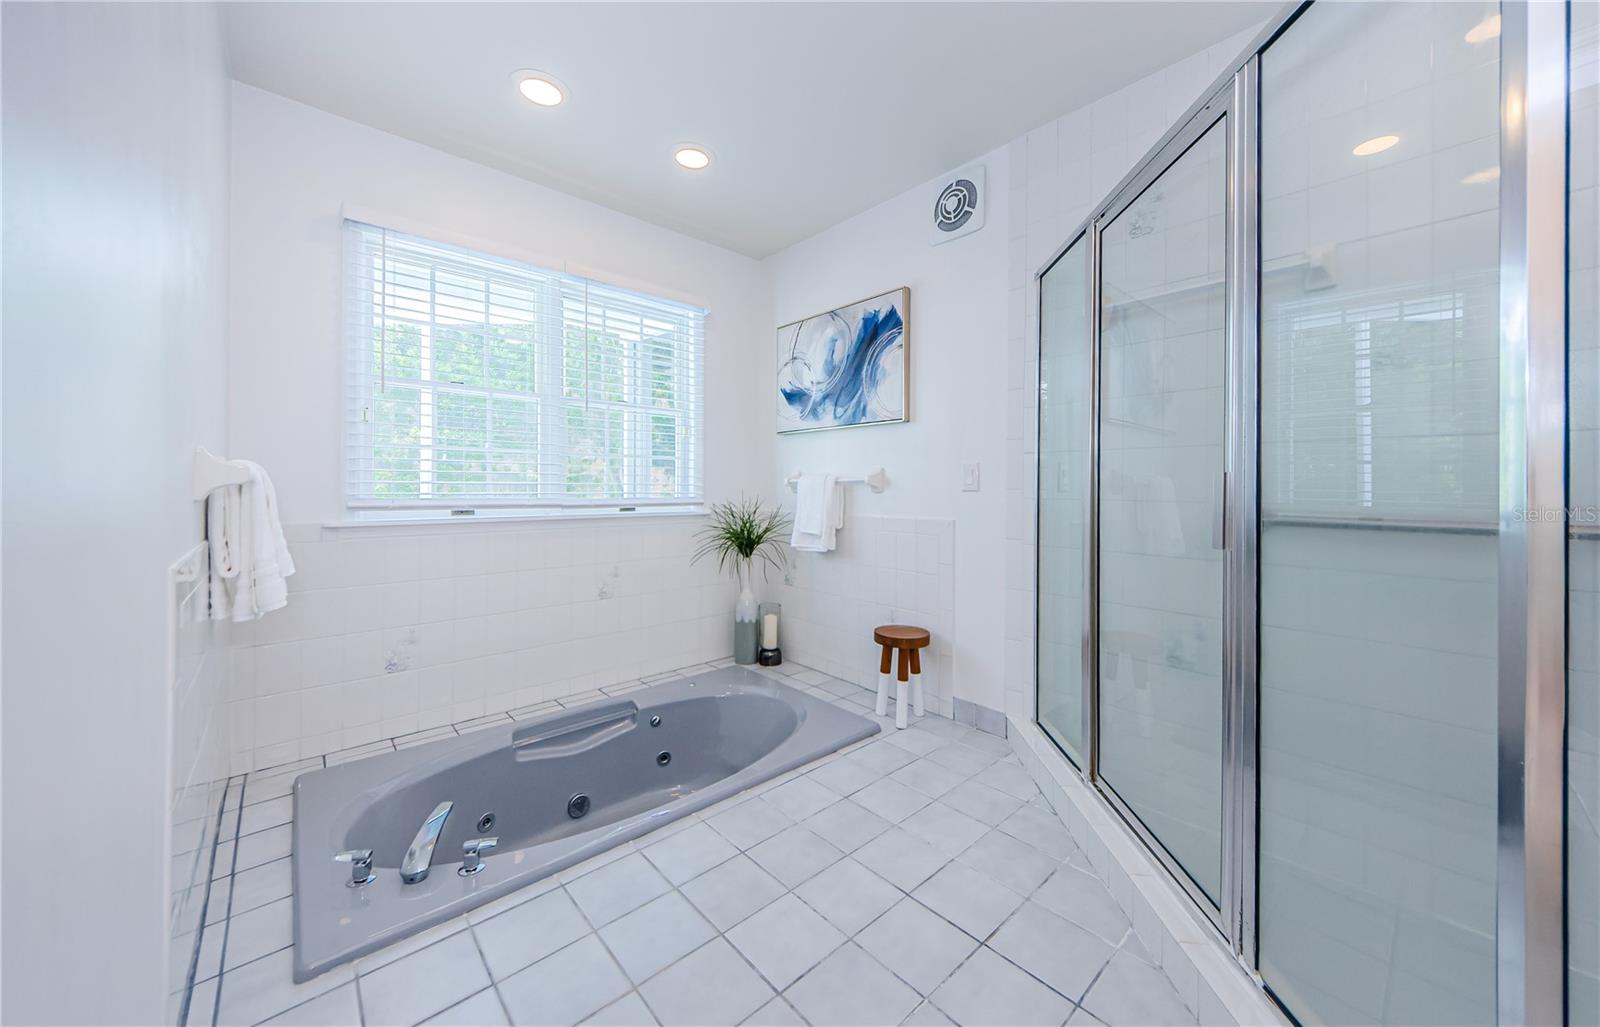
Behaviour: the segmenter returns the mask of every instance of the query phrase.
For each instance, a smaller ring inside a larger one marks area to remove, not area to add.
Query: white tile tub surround
[[[287,793],[299,768],[249,774],[218,854],[218,891],[232,896],[232,911],[213,922],[188,1024],[320,1023],[757,1024],[926,1023],[1183,1024],[1195,1018],[1003,741],[942,718],[926,717],[907,730],[875,736],[299,986],[292,982],[289,905]],[[869,717],[873,693],[793,663],[764,673]]]
[[[288,606],[250,625],[236,626],[229,653],[232,769],[237,772],[266,767],[568,696],[729,655],[734,588],[710,560],[691,565],[698,516],[643,517],[497,525],[333,528],[299,524],[285,528],[297,566]]]
[[[862,687],[876,689],[880,648],[871,638],[874,627],[888,623],[906,623],[928,628],[933,638],[922,663],[926,711],[946,717],[953,716],[954,589],[955,527],[954,519],[849,515],[839,533],[837,549],[829,553],[790,552],[788,568],[763,585],[758,577],[757,592],[782,603],[781,642],[785,657]]]
[[[771,415],[768,394],[749,385],[763,374],[773,319],[768,272],[759,261],[240,83],[232,87],[228,420],[231,450],[261,462],[273,474],[298,566],[289,606],[242,633],[232,654],[235,769],[244,770],[399,733],[410,724],[443,724],[536,699],[731,653],[732,590],[711,567],[686,565],[694,521],[653,515],[547,522],[446,524],[324,529],[347,518],[340,466],[341,207],[350,204],[429,226],[483,249],[702,304],[711,311],[705,335],[705,494],[714,499],[767,490],[773,438],[748,429]],[[281,396],[295,396],[294,415],[287,417]]]

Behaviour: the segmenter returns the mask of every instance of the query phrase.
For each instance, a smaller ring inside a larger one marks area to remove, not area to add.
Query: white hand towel
[[[225,486],[212,490],[208,497],[206,512],[206,532],[209,545],[209,603],[211,619],[215,621],[231,620],[234,586],[240,572],[240,524],[241,492],[239,486]]]
[[[834,475],[801,475],[796,488],[797,498],[791,543],[792,549],[811,552],[827,552],[835,549],[837,529],[843,524],[842,490]]]
[[[242,485],[224,486],[214,490],[207,499],[207,532],[211,555],[210,612],[212,620],[250,621],[287,604],[286,578],[295,570],[281,527],[274,487],[262,467],[247,461],[235,461],[235,465],[249,472],[250,480]]]
[[[836,531],[844,525],[844,488],[835,480],[831,481],[828,491],[828,502],[827,511],[824,518],[822,540],[825,551],[831,551],[836,547]]]
[[[249,581],[251,585],[251,611],[244,614],[235,606],[234,621],[253,619],[287,604],[287,587],[285,579],[296,571],[283,534],[274,485],[262,466],[249,461],[239,461],[250,471],[251,479],[244,488],[251,533],[247,543],[252,552],[252,563]]]

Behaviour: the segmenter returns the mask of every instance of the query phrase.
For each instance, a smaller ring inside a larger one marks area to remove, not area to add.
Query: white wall
[[[837,548],[828,554],[792,553],[781,579],[757,583],[758,594],[782,603],[781,647],[786,658],[867,687],[876,687],[880,650],[872,641],[873,627],[887,622],[908,623],[927,627],[933,636],[932,648],[919,654],[926,710],[948,717],[959,715],[975,724],[975,710],[955,707],[953,690],[956,524],[954,517],[852,515],[838,537]],[[990,719],[983,724],[990,731],[1001,727]]]
[[[932,537],[941,531],[933,522],[954,521],[953,608],[949,624],[933,623],[936,654],[948,657],[948,682],[938,682],[943,699],[959,698],[994,709],[1003,709],[1004,506],[1007,361],[1005,356],[1008,158],[1003,150],[982,157],[991,191],[984,229],[934,247],[928,231],[939,180],[913,189],[770,258],[776,326],[901,286],[909,286],[910,423],[820,431],[777,438],[768,490],[783,490],[783,478],[799,470],[854,475],[882,465],[890,478],[889,489],[877,496],[858,486],[848,490],[846,536],[860,532],[859,516],[929,520]],[[819,644],[785,652],[795,659],[839,664],[829,669],[864,682],[876,679],[872,625],[937,610],[936,581],[908,595],[904,587],[879,587],[878,570],[937,577],[941,567],[935,554],[881,567],[858,545],[839,554],[800,556],[785,616],[828,617],[833,631],[809,633]],[[768,325],[757,380],[759,432],[775,430],[775,341]],[[983,489],[970,493],[961,491],[961,464],[980,463]],[[818,604],[805,599],[807,591],[837,597]],[[816,587],[818,577],[844,583],[849,587]]]
[[[439,228],[507,255],[702,304],[710,311],[706,326],[706,488],[712,498],[735,494],[757,482],[758,452],[749,450],[748,426],[759,416],[761,395],[748,387],[770,320],[765,274],[759,262],[523,180],[236,82],[233,88],[233,269],[230,294],[230,426],[236,451],[263,464],[275,478],[285,523],[320,523],[344,516],[338,455],[343,412],[341,364],[342,205],[349,204]]]
[[[189,494],[190,451],[196,442],[225,450],[224,414],[228,87],[216,10],[206,5],[7,5],[3,12],[4,170],[4,637],[3,753],[4,851],[3,1020],[12,1023],[155,1023],[167,1013],[169,830],[178,789],[214,773],[215,641],[206,630],[190,634],[184,673],[185,735],[169,738],[175,695],[167,673],[167,567],[202,538],[202,511]]]
[[[233,175],[229,417],[234,454],[261,462],[274,477],[298,565],[291,605],[234,635],[233,747],[236,768],[258,768],[507,709],[731,653],[730,593],[709,566],[688,567],[694,519],[600,519],[473,526],[329,527],[344,517],[340,474],[342,210],[346,203],[441,231],[489,250],[705,305],[706,495],[716,500],[760,489],[770,463],[771,435],[750,426],[767,422],[761,360],[769,360],[772,320],[767,270],[756,261],[569,196],[238,83],[233,89]]]

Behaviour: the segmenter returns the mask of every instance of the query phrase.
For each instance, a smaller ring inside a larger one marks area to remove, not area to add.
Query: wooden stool
[[[930,644],[931,636],[927,629],[906,625],[885,625],[875,628],[873,640],[882,646],[880,661],[876,708],[877,716],[886,716],[891,665],[893,653],[898,649],[899,657],[896,686],[896,727],[904,729],[907,725],[907,686],[910,682],[915,714],[920,717],[925,712],[920,663],[920,650]]]

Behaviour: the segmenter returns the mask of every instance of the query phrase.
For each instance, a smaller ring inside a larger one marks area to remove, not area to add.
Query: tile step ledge
[[[1199,1024],[1253,1027],[1290,1027],[1291,1023],[1254,977],[1233,956],[1217,934],[1106,801],[1086,784],[1037,725],[1008,717],[1013,749],[1126,915],[1146,949],[1157,956],[1163,969]]]

